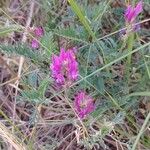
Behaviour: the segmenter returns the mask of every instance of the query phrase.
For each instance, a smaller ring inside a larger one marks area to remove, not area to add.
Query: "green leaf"
[[[39,99],[40,96],[37,90],[28,90],[30,91],[25,90],[21,92],[21,95],[25,98],[30,101],[34,100]]]
[[[49,77],[48,79],[44,79],[41,83],[38,89],[38,92],[41,98],[44,98],[45,92],[50,82],[50,81]]]
[[[15,25],[11,25],[7,27],[0,27],[0,36],[4,36],[9,33],[16,31],[21,31],[22,28],[19,26]]]
[[[94,82],[97,89],[102,93],[104,93],[104,81],[102,77],[95,77],[95,78]]]
[[[112,106],[110,102],[108,103],[106,103],[100,106],[98,106],[98,107],[92,114],[93,117],[96,118],[94,117],[99,117],[103,115],[106,111],[112,108]]]
[[[123,123],[123,121],[125,117],[126,113],[125,115],[125,112],[120,112],[117,114],[116,115],[112,122],[115,124],[119,124]]]
[[[0,48],[1,50],[10,54],[15,54],[22,55],[28,58],[29,58],[35,62],[39,62],[38,63],[44,58],[38,53],[40,52],[35,52],[28,46],[24,44],[19,43],[15,45],[8,44],[10,45],[0,45]]]
[[[57,48],[56,47],[56,42],[54,42],[53,35],[51,32],[47,32],[49,33],[45,33],[45,35],[41,38],[41,42],[44,47],[45,47],[45,50],[46,58],[48,58],[48,60],[53,52],[54,54]]]
[[[37,86],[38,79],[38,75],[37,70],[36,72],[32,72],[28,75],[27,79],[27,83],[25,84],[28,84],[33,87],[36,88]]]

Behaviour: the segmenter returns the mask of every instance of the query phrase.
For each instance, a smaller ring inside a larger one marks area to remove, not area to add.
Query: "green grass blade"
[[[138,135],[137,136],[135,141],[131,150],[135,150],[136,148],[136,144],[137,146],[139,139],[140,141],[140,138],[144,131],[146,126],[150,119],[150,111],[146,118],[140,130]]]
[[[69,3],[72,9],[76,14],[79,18],[81,22],[88,32],[94,41],[96,38],[94,32],[92,30],[88,21],[83,14],[81,10],[77,4],[74,0],[68,0]]]
[[[150,96],[150,91],[147,91],[143,92],[136,92],[129,95],[128,96],[128,97],[135,96]]]
[[[147,63],[144,57],[144,61],[146,68],[149,79],[150,79],[150,68],[149,68]]]

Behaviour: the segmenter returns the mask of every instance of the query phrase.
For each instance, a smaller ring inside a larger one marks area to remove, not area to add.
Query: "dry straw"
[[[26,150],[26,146],[20,142],[19,141],[17,137],[12,134],[10,130],[8,130],[6,126],[0,122],[0,135],[3,139],[4,141],[9,143],[15,150]]]

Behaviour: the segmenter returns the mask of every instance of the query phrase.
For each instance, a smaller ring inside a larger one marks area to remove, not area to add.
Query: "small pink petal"
[[[142,5],[142,1],[140,1],[136,6],[134,10],[135,12],[136,17],[139,13],[140,14],[143,10]]]
[[[39,27],[35,28],[34,32],[37,37],[42,37],[44,35],[44,31],[42,27]]]
[[[31,43],[31,47],[35,49],[39,48],[39,46],[40,46],[38,41],[34,39],[33,39]]]
[[[132,7],[130,4],[125,11],[125,15],[124,16],[126,21],[130,23],[135,20],[137,16],[141,13],[143,9],[142,6],[142,1],[141,1],[135,6],[137,7]]]

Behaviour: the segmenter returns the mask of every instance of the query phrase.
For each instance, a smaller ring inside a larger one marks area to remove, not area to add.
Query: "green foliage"
[[[41,56],[40,56],[39,52],[37,52],[30,48],[29,46],[22,44],[10,45],[11,44],[7,45],[0,45],[0,49],[5,52],[9,54],[15,54],[24,56],[30,59],[36,63],[37,62],[42,61],[43,57]]]
[[[73,27],[75,26],[71,26],[67,28],[62,28],[60,27],[59,29],[55,29],[54,32],[54,34],[58,35],[58,36],[66,38],[77,42],[77,41],[80,42],[86,43],[87,39],[87,33],[83,27],[81,26]]]
[[[29,91],[25,90],[27,91],[22,91],[21,93],[24,99],[36,102],[39,102],[40,100],[40,95],[37,90],[27,90]]]
[[[45,54],[46,56],[45,57],[49,59],[51,56],[53,52],[54,54],[57,50],[57,45],[55,41],[54,40],[52,32],[46,32],[42,38],[41,41],[42,47],[44,48],[45,52],[44,56]]]
[[[43,82],[42,80],[38,88],[37,86],[37,89],[34,89],[32,86],[30,90],[23,90],[21,93],[21,94],[23,98],[24,99],[28,101],[37,103],[41,102],[45,100],[45,93],[50,82],[50,79],[46,78],[47,79],[43,79]]]
[[[94,77],[93,82],[93,84],[103,95],[105,86],[104,83],[104,79],[101,77]]]
[[[11,25],[7,27],[1,27],[0,25],[0,36],[6,36],[6,35],[15,31],[21,31],[22,28],[19,26],[15,25]]]
[[[23,78],[24,84],[28,85],[34,88],[38,87],[37,86],[38,80],[38,71],[36,71],[31,73],[25,78]]]

